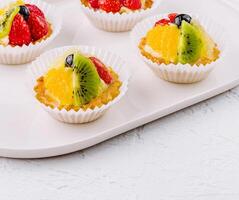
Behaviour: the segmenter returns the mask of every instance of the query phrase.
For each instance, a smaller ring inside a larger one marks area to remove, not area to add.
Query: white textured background
[[[142,200],[147,199],[156,200],[183,200],[187,199],[200,200],[234,200],[239,199],[239,121],[239,87],[219,96],[146,125],[91,148],[65,156],[47,159],[31,160],[19,160],[0,158],[0,199],[7,200],[14,200],[19,199],[23,200],[34,199],[49,200],[53,199],[62,200],[77,200],[81,199],[90,200],[96,199],[109,200],[115,199],[120,200]]]
[[[19,160],[0,158],[0,200],[29,200],[34,199],[49,200],[154,200],[239,200],[239,87],[216,97],[141,127],[103,143],[83,151],[60,157],[35,160]]]

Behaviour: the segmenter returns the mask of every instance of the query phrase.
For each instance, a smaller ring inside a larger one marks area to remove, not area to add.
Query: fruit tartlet
[[[33,59],[38,55],[39,55],[45,45],[49,43],[58,33],[60,28],[59,21],[57,24],[55,20],[51,20],[57,15],[52,13],[50,17],[50,12],[53,12],[53,7],[43,2],[35,1],[34,0],[30,1],[17,0],[17,1],[9,3],[3,6],[0,2],[0,54],[0,62],[7,64],[19,64],[31,61]],[[45,11],[47,10],[47,16]]]
[[[187,14],[182,14],[172,13],[168,15],[154,17],[146,20],[137,25],[132,33],[132,37],[138,37],[137,44],[142,58],[151,68],[158,75],[165,80],[178,83],[190,83],[197,82],[205,78],[209,73],[221,55],[221,50],[218,45],[210,35],[208,32],[213,32],[215,27],[206,18],[207,23],[200,18],[194,17]],[[205,29],[201,24],[207,24]],[[145,26],[150,28],[145,32]],[[203,23],[199,22],[203,21]]]
[[[125,92],[127,88],[127,76],[124,68],[122,71],[121,66],[112,66],[105,63],[100,58],[103,53],[110,56],[109,60],[113,58],[113,63],[121,65],[121,62],[117,63],[120,59],[98,49],[99,54],[95,54],[90,53],[95,50],[84,52],[81,47],[76,50],[63,48],[62,52],[59,49],[53,50],[45,54],[49,56],[54,55],[54,61],[49,65],[48,60],[44,61],[46,56],[41,56],[32,64],[32,68],[30,68],[31,73],[37,73],[38,75],[35,82],[34,87],[35,96],[37,99],[52,116],[61,121],[72,123],[82,123],[92,121],[96,119],[113,103],[119,100]],[[41,66],[48,64],[47,66]]]
[[[9,4],[8,6],[0,10],[0,17],[2,18],[1,22],[0,39],[0,44],[4,46],[10,45],[13,46],[18,46],[29,45],[30,43],[34,43],[40,40],[43,40],[50,36],[51,32],[51,25],[47,20],[42,10],[35,5],[31,4],[25,4],[23,0],[19,0],[14,3]]]
[[[151,15],[157,11],[159,7],[161,0],[79,0],[81,7],[83,11],[92,23],[97,27],[104,30],[109,31],[117,32],[124,31],[128,31],[132,29],[134,25],[145,17]]]

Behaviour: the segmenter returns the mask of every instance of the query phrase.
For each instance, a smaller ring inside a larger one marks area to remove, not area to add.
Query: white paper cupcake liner
[[[43,108],[45,110],[54,118],[60,121],[68,123],[83,123],[90,122],[95,120],[104,114],[110,107],[121,99],[127,91],[130,74],[127,69],[126,62],[118,56],[109,52],[95,47],[83,46],[67,46],[65,47],[57,48],[49,51],[43,54],[39,57],[29,66],[28,71],[29,76],[30,80],[30,84],[35,98],[36,93],[33,89],[36,84],[36,80],[41,76],[45,74],[52,65],[57,58],[63,55],[67,52],[73,52],[77,50],[85,54],[94,56],[100,59],[104,63],[108,66],[112,67],[113,70],[117,73],[122,84],[120,88],[120,94],[114,99],[105,105],[98,107],[94,109],[88,109],[85,111],[81,109],[78,111],[71,110],[67,111],[64,109],[60,110],[57,108],[53,109],[38,101]]]
[[[131,39],[133,43],[134,47],[136,47],[138,52],[140,56],[143,60],[152,70],[152,71],[162,79],[170,82],[179,83],[192,83],[200,81],[206,78],[211,71],[217,66],[219,65],[225,55],[226,51],[225,40],[225,31],[221,27],[214,23],[207,17],[200,17],[193,15],[191,15],[193,18],[200,22],[201,25],[217,44],[220,51],[220,56],[216,61],[206,65],[207,66],[201,65],[200,66],[194,65],[192,66],[188,64],[182,65],[184,64],[167,64],[169,65],[155,63],[141,54],[140,50],[138,46],[142,38],[146,36],[147,32],[153,27],[156,21],[163,18],[167,17],[168,14],[163,14],[148,18],[137,24],[134,28],[131,33]]]
[[[161,0],[154,0],[154,2],[151,8],[145,10],[141,10],[133,12],[120,14],[118,13],[107,13],[103,11],[99,10],[95,10],[91,8],[87,7],[81,3],[81,1],[79,0],[80,2],[80,6],[82,10],[91,22],[91,23],[97,27],[106,31],[117,32],[129,31],[130,30],[135,26],[135,24],[142,20],[142,19],[155,13],[158,11],[160,6]]]
[[[62,19],[56,8],[56,7],[46,3],[41,0],[25,0],[25,3],[28,3],[37,5],[44,13],[49,23],[51,24],[52,32],[50,36],[44,40],[41,41],[34,44],[31,43],[29,46],[24,45],[21,47],[17,46],[13,47],[9,45],[5,47],[1,45],[0,46],[0,63],[5,64],[20,64],[27,63],[33,60],[42,53],[47,46],[48,45],[54,40],[59,33],[60,32]],[[0,2],[0,7],[2,7],[10,2],[14,1],[12,0],[4,0]]]

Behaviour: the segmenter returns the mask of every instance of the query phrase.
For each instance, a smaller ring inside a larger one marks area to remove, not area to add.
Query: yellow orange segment
[[[4,13],[5,15],[5,10],[1,9],[0,10],[0,21],[2,16]]]
[[[50,69],[44,77],[44,82],[46,90],[47,94],[59,102],[60,105],[69,105],[73,104],[73,73],[71,68],[68,68],[61,67],[57,68],[54,68]]]
[[[146,40],[146,44],[150,46],[153,50],[160,54],[161,58],[162,58],[167,62],[176,62],[177,60],[178,42],[179,44],[180,31],[176,25],[166,25],[162,26],[158,25],[152,29],[147,33]]]

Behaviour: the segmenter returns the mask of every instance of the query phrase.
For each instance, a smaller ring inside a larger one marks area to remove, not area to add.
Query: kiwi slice
[[[203,47],[202,42],[201,35],[198,29],[191,24],[185,21],[183,21],[181,27],[181,33],[179,42],[178,55],[179,62],[183,64],[193,64],[200,58],[202,47]]]
[[[74,55],[73,62],[73,78],[74,98],[74,103],[76,106],[80,106],[88,103],[99,94],[101,83],[100,78],[92,61],[88,58],[84,56],[79,53],[75,53]]]
[[[11,7],[4,12],[1,17],[0,22],[0,38],[3,38],[8,35],[11,29],[12,23],[15,17],[18,13],[20,9],[19,6],[13,6],[15,7]]]

